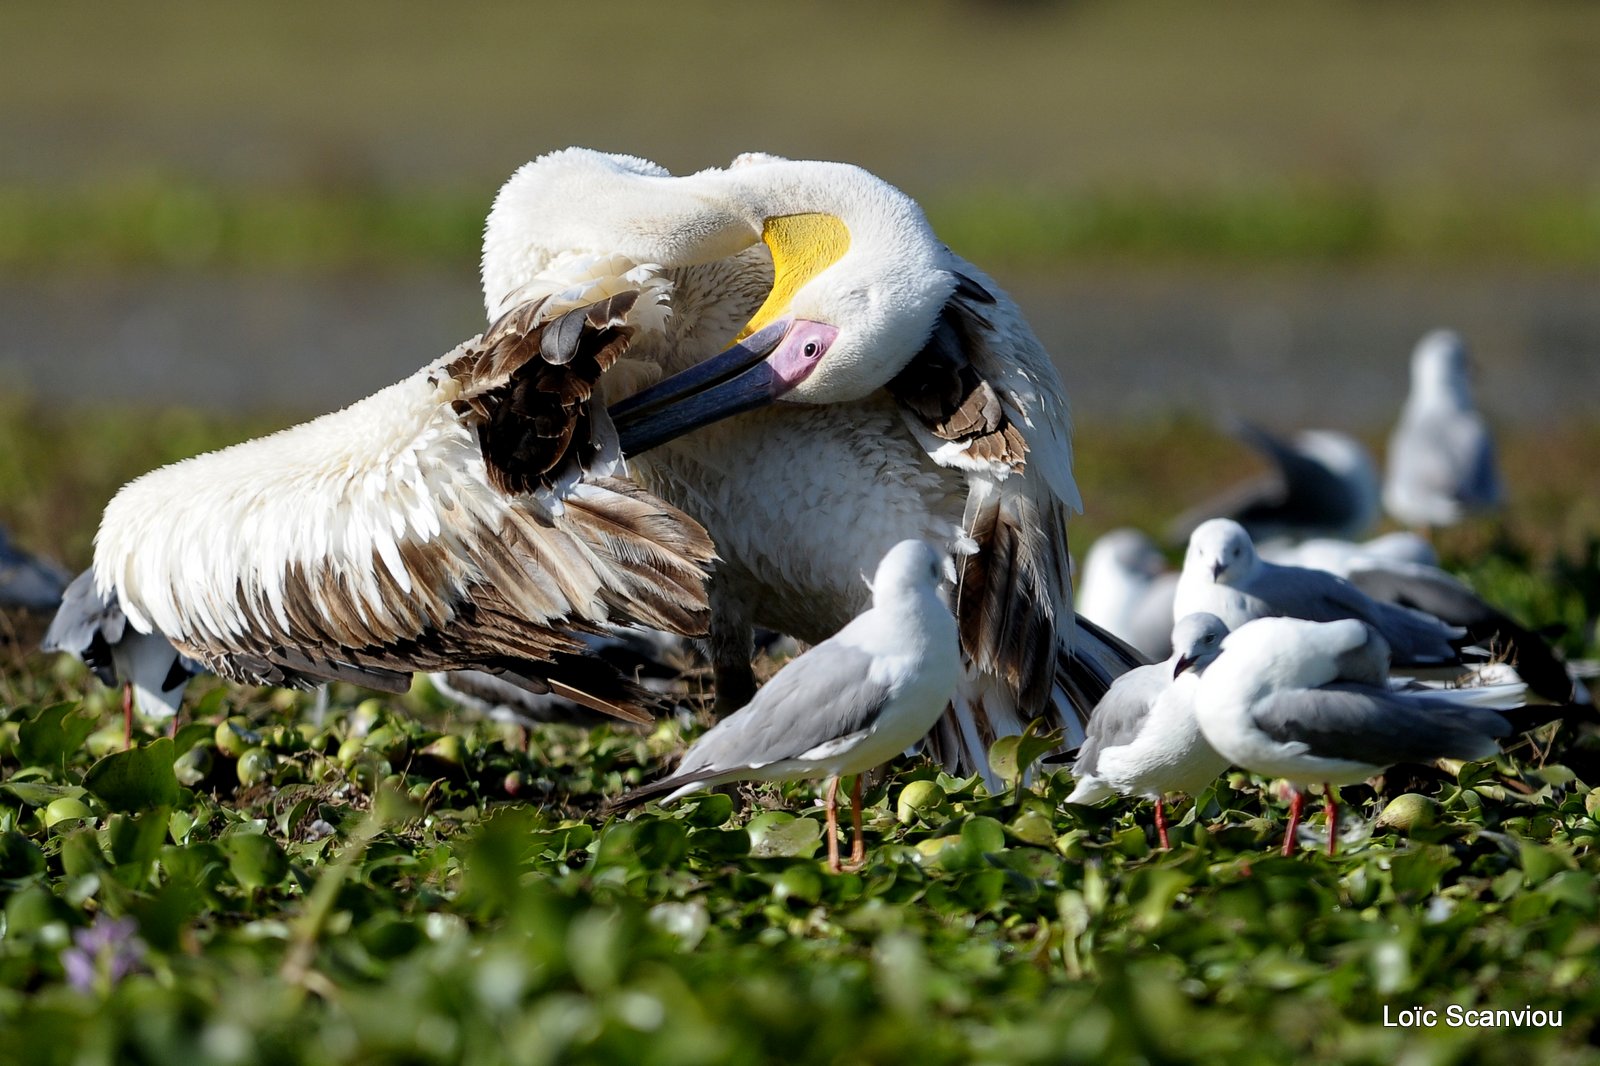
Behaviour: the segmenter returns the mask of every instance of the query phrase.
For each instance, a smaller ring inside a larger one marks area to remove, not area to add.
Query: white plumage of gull
[[[1171,631],[1172,655],[1167,661],[1137,668],[1120,676],[1094,710],[1072,771],[1077,781],[1068,803],[1093,804],[1118,794],[1154,800],[1155,822],[1161,848],[1170,848],[1164,810],[1164,795],[1175,792],[1194,794],[1228,768],[1228,760],[1218,755],[1201,734],[1195,715],[1194,698],[1201,675],[1219,653],[1228,628],[1215,615],[1199,614],[1183,617]]]
[[[175,721],[189,680],[205,670],[202,665],[179,652],[160,632],[142,632],[130,625],[119,605],[96,588],[93,569],[83,571],[69,584],[40,646],[42,651],[67,653],[79,657],[106,687],[123,687],[124,745],[130,747],[134,712],[157,722]]]
[[[1196,528],[1188,547],[1174,603],[1174,619],[1195,613],[1215,613],[1232,631],[1259,617],[1287,616],[1315,621],[1357,619],[1375,627],[1394,650],[1395,663],[1406,666],[1457,665],[1461,660],[1455,645],[1466,633],[1421,612],[1372,599],[1348,582],[1325,571],[1273,564],[1260,558],[1246,530],[1229,519],[1213,519]]]
[[[645,484],[704,523],[717,545],[710,644],[720,704],[736,706],[751,690],[751,632],[757,624],[815,643],[843,625],[867,604],[860,576],[901,539],[928,539],[958,556],[955,600],[965,671],[949,716],[929,738],[936,755],[952,767],[985,771],[988,745],[1040,717],[1081,737],[1081,721],[1114,677],[1140,660],[1121,644],[1073,618],[1065,522],[1081,501],[1072,475],[1069,416],[1061,379],[1016,306],[989,278],[944,246],[913,199],[866,171],[844,164],[744,155],[728,168],[677,177],[643,160],[571,148],[528,163],[501,190],[486,229],[482,278],[491,317],[535,275],[558,273],[572,256],[616,251],[660,266],[671,314],[658,335],[638,338],[628,357],[641,364],[636,379],[674,375],[612,407],[632,469]]]
[[[559,691],[592,708],[633,720],[648,720],[649,694],[586,656],[574,634],[612,623],[643,624],[689,634],[703,632],[707,612],[702,581],[713,548],[699,524],[616,474],[621,468],[614,430],[590,392],[636,331],[662,317],[658,284],[626,260],[592,257],[554,285],[535,285],[488,330],[393,386],[340,411],[278,433],[161,468],[126,485],[106,507],[96,541],[94,568],[99,593],[114,598],[135,631],[162,633],[180,651],[226,678],[284,686],[336,680],[403,692],[414,670],[482,669],[537,691]]]
[[[1470,514],[1499,507],[1503,494],[1492,437],[1474,402],[1470,381],[1467,348],[1459,334],[1439,329],[1424,336],[1413,352],[1410,373],[1410,391],[1388,445],[1383,500],[1387,512],[1401,524],[1422,528],[1454,525]]]
[[[830,869],[839,870],[836,801],[841,776],[856,775],[852,793],[852,869],[864,862],[861,810],[861,774],[892,759],[922,738],[945,709],[960,675],[957,625],[940,592],[946,560],[927,543],[910,539],[893,547],[879,564],[871,584],[872,605],[835,634],[788,663],[761,688],[749,704],[716,724],[687,751],[675,772],[619,799],[615,807],[629,807],[666,792],[665,803],[695,791],[740,780],[775,781],[828,777],[825,800]]]
[[[1520,703],[1520,685],[1509,689],[1429,689],[1425,693],[1397,692],[1387,686],[1388,646],[1374,628],[1353,619],[1321,623],[1289,618],[1263,618],[1241,626],[1226,637],[1222,652],[1199,679],[1194,706],[1202,735],[1220,755],[1248,771],[1287,780],[1295,789],[1282,854],[1291,855],[1304,801],[1303,788],[1322,784],[1325,793],[1329,855],[1335,851],[1337,835],[1337,804],[1332,787],[1361,782],[1400,762],[1429,762],[1441,758],[1478,760],[1499,754],[1497,739],[1513,732],[1510,722],[1485,702],[1509,709]]]
[[[1260,427],[1242,421],[1235,424],[1233,434],[1272,463],[1272,470],[1232,487],[1191,508],[1170,524],[1167,535],[1171,542],[1184,543],[1202,521],[1222,516],[1239,522],[1259,544],[1279,538],[1293,540],[1317,536],[1352,538],[1366,535],[1382,516],[1378,471],[1367,448],[1348,434],[1327,429],[1308,429],[1286,440]]]
[[[1098,537],[1084,557],[1076,604],[1079,614],[1130,644],[1149,659],[1159,662],[1170,654],[1173,623],[1173,605],[1179,573],[1167,567],[1166,559],[1152,538],[1139,530],[1120,527]]]

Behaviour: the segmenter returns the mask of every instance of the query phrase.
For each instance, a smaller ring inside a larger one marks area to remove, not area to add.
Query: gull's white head
[[[1203,523],[1192,532],[1187,550],[1184,565],[1184,572],[1203,576],[1206,580],[1223,585],[1235,585],[1253,574],[1258,564],[1258,557],[1253,542],[1248,533],[1240,524],[1230,519],[1218,518]]]
[[[1218,617],[1210,613],[1198,612],[1178,620],[1172,632],[1173,661],[1173,678],[1177,677],[1189,669],[1198,675],[1220,654],[1223,641],[1229,631],[1227,625]]]
[[[1469,352],[1463,338],[1453,331],[1441,329],[1426,334],[1414,348],[1411,364],[1411,388],[1414,396],[1447,400],[1464,409],[1472,407]]]
[[[871,583],[875,606],[882,606],[886,599],[927,594],[938,595],[942,583],[946,578],[946,556],[924,541],[916,539],[908,539],[899,542],[881,558]]]

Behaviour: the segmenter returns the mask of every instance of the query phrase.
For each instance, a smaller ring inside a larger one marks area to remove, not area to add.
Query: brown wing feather
[[[942,439],[967,445],[967,454],[976,459],[1005,463],[1019,473],[1025,468],[1027,447],[1023,436],[1007,415],[996,391],[979,373],[965,354],[983,342],[981,332],[989,328],[989,321],[971,304],[961,298],[959,294],[948,301],[927,344],[885,388],[934,435]]]
[[[539,317],[547,301],[534,300],[509,309],[485,334],[479,343],[443,369],[463,386],[455,409],[475,423],[492,485],[502,493],[521,494],[554,487],[563,474],[588,465],[596,453],[589,401],[599,377],[625,350],[635,331],[625,317],[637,301],[638,292],[627,291],[545,321]]]
[[[1066,507],[1042,487],[1024,479],[1029,447],[999,388],[979,369],[1002,358],[988,355],[995,340],[987,308],[996,298],[975,280],[958,274],[956,290],[946,304],[927,344],[887,388],[911,418],[935,439],[966,445],[952,465],[970,471],[964,526],[978,550],[959,559],[955,608],[964,652],[980,671],[1000,682],[1020,717],[1031,719],[1047,713],[1058,687],[1073,698],[1071,671],[1065,668],[1072,617],[1066,537]],[[981,697],[971,700],[965,711],[983,742],[993,741],[997,730]],[[962,750],[959,726],[951,719],[935,735],[943,748]],[[1003,468],[993,476],[980,472],[986,463]]]

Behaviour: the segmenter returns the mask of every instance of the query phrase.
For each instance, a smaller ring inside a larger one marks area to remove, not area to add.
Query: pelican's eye
[[[838,333],[837,328],[831,325],[805,320],[797,320],[769,360],[775,373],[789,388],[799,383],[813,371],[827,353]]]

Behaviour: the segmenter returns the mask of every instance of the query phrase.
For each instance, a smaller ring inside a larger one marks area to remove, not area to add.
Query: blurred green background
[[[1600,353],[1600,5],[1574,3],[1409,3],[799,2],[776,5],[618,2],[582,5],[388,3],[197,5],[156,0],[138,5],[14,2],[0,7],[0,374],[25,430],[69,421],[43,448],[71,448],[71,411],[93,407],[98,427],[132,418],[117,439],[142,440],[146,409],[193,408],[221,426],[267,425],[337,407],[409,372],[482,325],[475,266],[483,216],[498,186],[521,162],[570,143],[639,154],[680,172],[723,163],[745,149],[859,162],[921,199],[943,237],[1012,290],[1058,361],[1076,409],[1082,477],[1123,476],[1095,451],[1121,435],[1163,441],[1177,418],[1204,435],[1219,414],[1252,417],[1284,431],[1311,424],[1355,431],[1379,447],[1400,403],[1410,345],[1433,326],[1458,327],[1475,347],[1483,407],[1536,468],[1558,430],[1566,461],[1600,495],[1592,458]],[[1184,480],[1191,500],[1250,461],[1230,447]],[[41,490],[38,472],[0,492],[0,519],[34,525],[18,498]],[[1126,521],[1091,498],[1091,524]],[[161,457],[194,436],[143,444]]]

